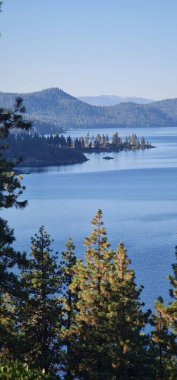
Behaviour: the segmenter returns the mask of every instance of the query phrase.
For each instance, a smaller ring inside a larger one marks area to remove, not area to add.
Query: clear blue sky
[[[73,95],[91,95],[110,94],[126,96],[139,96],[157,99],[177,97],[177,0],[4,0],[3,11],[0,15],[0,29],[1,33],[0,44],[0,91],[32,91],[50,87],[58,87]]]

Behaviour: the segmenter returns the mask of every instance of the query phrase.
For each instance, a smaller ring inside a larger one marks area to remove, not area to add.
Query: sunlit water
[[[177,219],[177,130],[173,128],[139,129],[133,131],[139,137],[143,136],[157,148],[145,151],[110,153],[114,160],[107,161],[102,159],[105,154],[94,154],[88,155],[89,161],[76,165],[47,168],[24,175],[24,182],[26,186],[25,196],[29,202],[28,207],[22,211],[11,209],[2,214],[8,219],[9,225],[15,228],[16,248],[29,250],[30,242],[29,237],[36,233],[40,226],[44,225],[55,241],[53,247],[60,253],[63,249],[68,237],[72,237],[76,246],[78,256],[83,256],[84,249],[82,245],[84,238],[91,230],[90,222],[99,207],[101,208],[110,243],[114,249],[120,241],[124,242],[136,273],[137,283],[145,286],[142,297],[148,305],[152,306],[157,296],[162,295],[167,299],[169,285],[167,277],[171,270],[171,265],[175,260],[174,250],[176,245]],[[87,131],[70,131],[71,137],[76,136],[86,135]],[[128,129],[120,129],[119,133],[122,138],[133,132]],[[111,136],[116,130],[102,130],[102,133],[107,133]],[[100,131],[94,131],[95,136]],[[93,131],[89,131],[91,136]]]

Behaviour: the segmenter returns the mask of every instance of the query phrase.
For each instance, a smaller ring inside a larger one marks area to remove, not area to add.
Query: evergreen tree
[[[147,345],[148,341],[147,336],[143,332],[149,317],[150,311],[144,313],[142,309],[144,305],[141,301],[140,298],[142,287],[138,288],[136,287],[135,278],[135,274],[133,270],[129,268],[131,262],[128,258],[123,243],[120,243],[117,252],[114,253],[113,263],[109,278],[109,287],[110,295],[108,303],[108,312],[107,316],[108,320],[107,328],[108,340],[108,355],[112,370],[112,374],[115,378],[120,380],[129,379],[148,379],[151,374],[151,368],[149,360],[147,356]]]
[[[66,147],[67,146],[67,142],[64,136],[62,135],[61,134],[60,140],[60,144],[62,147]]]
[[[163,380],[169,379],[170,380],[176,379],[177,375],[177,265],[176,263],[172,265],[173,271],[173,275],[169,275],[169,280],[172,288],[170,290],[171,302],[166,306],[165,306],[162,298],[159,298],[155,305],[156,313],[154,316],[152,323],[154,328],[152,335],[153,348],[155,352],[154,356],[155,358],[155,367],[158,375],[158,379]],[[177,258],[177,246],[175,254]]]
[[[72,140],[70,136],[68,136],[67,139],[67,146],[69,149],[72,145]]]
[[[22,302],[19,311],[19,320],[21,324],[21,330],[24,346],[24,351],[22,359],[30,363],[36,368],[44,369],[48,373],[55,373],[58,365],[60,352],[59,348],[58,329],[60,328],[61,318],[61,308],[58,294],[60,285],[60,279],[57,261],[57,255],[54,255],[50,247],[51,245],[51,241],[50,237],[46,232],[42,226],[39,230],[39,234],[36,234],[31,240],[31,255],[27,269],[22,272],[22,284],[26,292],[26,296]]]
[[[17,342],[16,337],[14,312],[17,306],[19,297],[21,296],[21,291],[18,279],[14,272],[14,268],[20,267],[25,260],[25,256],[15,251],[12,247],[14,240],[13,230],[8,227],[7,223],[4,219],[0,218],[0,351],[2,356],[5,353],[11,357],[15,354],[15,346]],[[26,111],[22,105],[22,100],[18,98],[13,112],[1,108],[0,111],[0,174],[0,209],[9,208],[13,206],[22,208],[26,205],[26,201],[19,201],[18,197],[22,193],[24,188],[21,183],[21,176],[17,176],[14,171],[14,163],[3,156],[8,146],[4,143],[4,139],[7,138],[11,130],[16,129],[25,130],[30,128],[30,124],[23,121],[22,118],[22,114]]]
[[[74,148],[77,150],[81,150],[81,143],[79,139],[77,137],[74,142]]]
[[[0,146],[0,209],[4,207],[4,208],[8,208],[13,206],[20,207],[24,207],[27,203],[24,201],[19,201],[18,198],[22,193],[24,189],[21,183],[22,177],[15,174],[14,169],[14,162],[11,160],[6,160],[3,155],[3,153],[8,147],[2,140],[2,144]],[[9,133],[14,129],[27,130],[31,127],[31,124],[22,120],[22,114],[26,111],[22,104],[22,99],[17,97],[14,111],[10,111],[0,108],[0,139],[3,140],[8,137]]]
[[[173,273],[174,274],[169,276],[169,280],[171,285],[170,293],[171,299],[171,301],[166,310],[166,314],[169,326],[169,328],[171,328],[173,333],[177,336],[177,262],[172,265]],[[177,260],[177,245],[175,248],[175,254]]]
[[[77,365],[76,373],[79,378],[87,379],[148,379],[149,371],[148,364],[146,360],[146,337],[141,334],[150,313],[143,313],[140,298],[141,289],[136,288],[134,272],[127,268],[130,262],[127,257],[126,252],[122,243],[120,245],[117,252],[112,251],[107,240],[106,233],[102,220],[102,213],[99,209],[92,223],[94,227],[93,231],[89,237],[85,239],[86,250],[85,257],[86,261],[84,265],[81,261],[77,262],[74,279],[72,286],[73,291],[77,290],[78,296],[76,321],[78,332],[78,342],[77,347],[80,361]]]
[[[18,336],[18,331],[16,331],[16,311],[18,307],[19,301],[21,297],[23,292],[21,288],[20,282],[17,276],[14,272],[14,267],[19,268],[25,264],[26,260],[25,255],[15,251],[12,247],[14,240],[13,230],[9,228],[6,221],[0,218],[0,355],[5,355],[10,358],[16,358],[17,347],[19,343]]]
[[[177,375],[177,359],[175,353],[177,354],[177,348],[174,334],[170,330],[168,326],[168,322],[165,313],[165,308],[163,300],[160,296],[155,305],[156,314],[154,314],[151,322],[153,327],[151,343],[150,350],[152,365],[154,369],[154,377],[160,380],[171,380],[176,379]]]
[[[106,353],[105,335],[106,307],[107,309],[106,301],[109,294],[107,289],[108,279],[108,274],[110,270],[113,252],[109,248],[109,243],[107,242],[106,231],[103,225],[102,218],[102,213],[99,209],[92,223],[94,227],[93,231],[89,237],[85,239],[86,250],[85,255],[86,263],[84,264],[78,260],[75,269],[75,274],[73,283],[71,289],[78,294],[78,300],[77,304],[78,312],[76,316],[76,322],[78,339],[77,346],[78,359],[75,370],[79,378],[87,379],[87,378],[91,379],[97,371],[101,374],[107,375],[105,372],[105,357],[103,353]]]
[[[75,322],[76,309],[77,295],[71,292],[70,287],[73,281],[74,272],[74,268],[76,264],[75,247],[70,237],[66,245],[66,250],[62,254],[62,260],[60,264],[61,280],[62,284],[61,289],[62,297],[61,301],[62,305],[62,322],[61,335],[62,343],[64,347],[63,353],[62,370],[65,374],[65,379],[70,380],[74,378],[72,373],[72,369],[75,364],[76,339],[75,338],[75,327],[74,320]]]
[[[120,139],[118,133],[119,132],[115,132],[112,137],[112,144],[116,146],[119,144],[120,144]]]

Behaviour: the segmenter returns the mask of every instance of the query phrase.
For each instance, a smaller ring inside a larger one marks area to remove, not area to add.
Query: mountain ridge
[[[141,104],[148,104],[154,102],[154,100],[150,99],[143,98],[139,97],[125,97],[114,95],[100,95],[96,96],[85,96],[77,97],[78,99],[87,103],[91,105],[100,106],[110,106],[119,104],[124,103],[131,102]]]
[[[12,93],[0,92],[0,106],[6,108],[12,108],[16,97],[21,96],[24,100],[24,105],[27,112],[25,117],[33,122],[33,126],[36,131],[40,133],[55,133],[60,132],[64,129],[73,128],[91,128],[120,127],[165,127],[172,126],[177,127],[177,99],[167,99],[145,104],[141,104],[129,102],[110,106],[93,106],[82,101],[58,88],[51,88],[29,93]]]

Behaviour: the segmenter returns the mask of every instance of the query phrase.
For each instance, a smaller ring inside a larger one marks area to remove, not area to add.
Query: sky
[[[19,92],[29,92],[52,87],[59,87],[73,96],[102,95],[136,96],[154,99],[172,98],[177,97],[177,0],[4,0],[0,17],[0,91]]]

